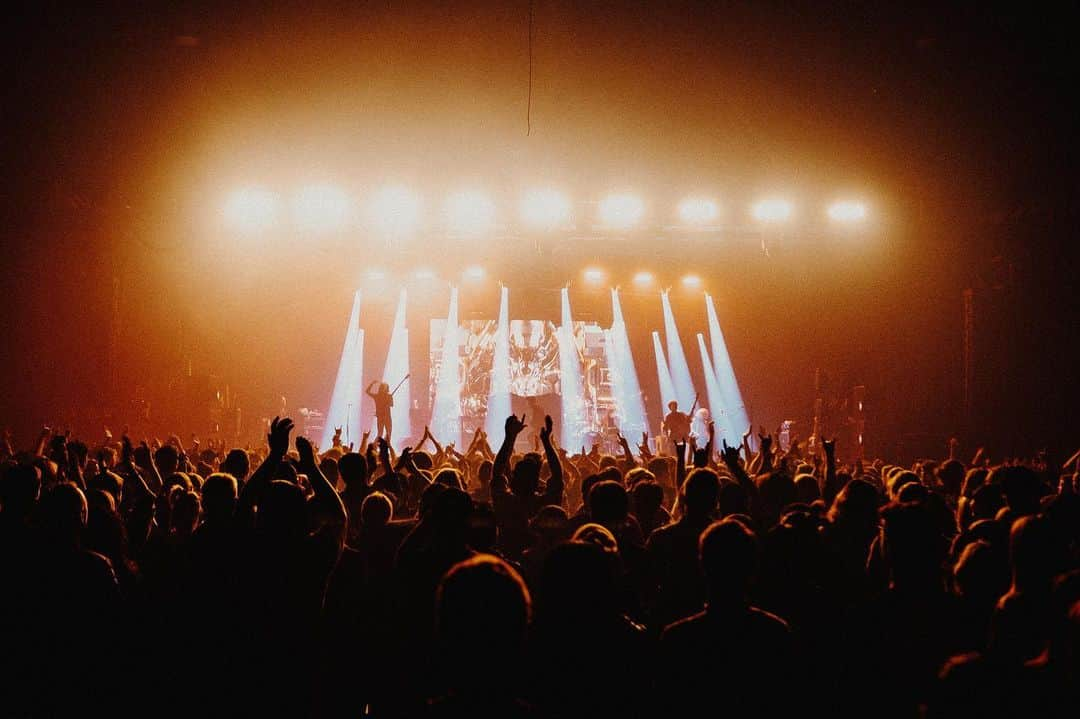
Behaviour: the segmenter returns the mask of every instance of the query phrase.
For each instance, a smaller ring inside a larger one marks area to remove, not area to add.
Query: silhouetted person
[[[506,419],[504,441],[495,459],[491,484],[491,497],[499,526],[503,549],[507,556],[516,559],[527,548],[529,540],[529,520],[545,505],[561,505],[563,501],[563,472],[560,460],[551,440],[552,426],[552,417],[545,417],[545,424],[540,431],[540,438],[550,470],[550,475],[545,487],[540,487],[541,459],[535,455],[527,455],[515,464],[507,481],[508,466],[516,438],[526,426],[523,420],[512,415]]]
[[[707,601],[705,610],[666,627],[660,639],[658,703],[673,716],[689,716],[705,706],[715,706],[722,716],[784,716],[793,706],[793,695],[801,688],[795,677],[792,642],[787,624],[776,616],[750,605],[748,596],[758,565],[758,543],[753,533],[742,523],[733,519],[726,519],[712,525],[701,535],[699,549],[700,567],[705,580]]]
[[[682,504],[685,514],[673,523],[655,530],[648,539],[647,548],[654,574],[658,582],[658,593],[652,619],[657,626],[662,626],[700,610],[706,597],[699,568],[698,541],[701,534],[714,520],[719,490],[719,477],[711,469],[694,469],[682,486]]]
[[[647,712],[649,676],[648,639],[643,628],[623,614],[619,580],[620,564],[616,553],[597,544],[576,541],[559,545],[550,552],[544,564],[537,593],[537,615],[531,654],[532,697],[536,705],[552,716],[640,716]]]
[[[374,401],[377,427],[377,437],[382,438],[389,442],[391,441],[393,428],[392,411],[394,400],[388,384],[384,382],[372,381],[364,392]],[[376,392],[371,390],[377,385]]]
[[[505,562],[489,555],[479,555],[452,566],[439,583],[435,608],[435,664],[439,670],[437,677],[442,686],[428,706],[428,713],[433,716],[491,718],[532,716],[536,714],[522,699],[524,649],[531,616],[531,599],[525,584],[515,570]]]

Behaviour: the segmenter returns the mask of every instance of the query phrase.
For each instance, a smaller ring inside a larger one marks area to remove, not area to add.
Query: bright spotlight
[[[644,204],[639,196],[628,194],[614,194],[606,197],[599,203],[599,220],[605,226],[612,229],[623,230],[629,229],[639,223],[644,215],[645,209]]]
[[[351,215],[352,203],[348,195],[340,188],[330,185],[313,185],[302,188],[293,199],[293,216],[296,227],[303,231],[320,233],[325,232],[339,231],[345,228]]]
[[[337,375],[334,386],[329,407],[326,413],[321,446],[330,447],[332,443],[335,429],[342,428],[344,444],[349,444],[359,437],[362,431],[361,424],[361,406],[360,397],[363,386],[364,346],[364,332],[359,325],[361,293],[358,289],[354,294],[354,298]]]
[[[522,197],[520,210],[523,222],[531,228],[551,230],[568,224],[570,220],[571,208],[569,199],[562,193],[549,189],[536,189],[528,192]]]
[[[682,277],[682,283],[684,287],[694,289],[699,288],[702,283],[700,276],[692,274]]]
[[[777,198],[770,198],[761,200],[754,205],[752,210],[754,218],[762,222],[782,222],[787,220],[791,217],[793,210],[791,203],[785,200]]]
[[[225,223],[230,229],[246,233],[264,231],[268,229],[274,224],[277,214],[277,198],[271,191],[253,187],[240,189],[233,192],[227,199],[223,209]]]
[[[634,275],[633,281],[636,286],[642,287],[646,287],[652,284],[654,280],[654,276],[651,272],[641,271]]]
[[[389,235],[406,235],[413,232],[418,228],[421,214],[421,204],[419,198],[405,187],[399,186],[388,186],[375,193],[370,199],[367,206],[367,217],[369,225],[378,232]]]
[[[385,272],[381,270],[373,269],[374,270],[369,270],[366,274],[367,279],[373,281],[380,281],[384,280],[386,276]]]
[[[416,279],[421,280],[432,280],[437,276],[433,270],[424,268],[416,271],[414,275]]]
[[[682,200],[678,207],[678,213],[681,220],[684,224],[702,226],[715,222],[719,213],[718,204],[714,201],[706,198],[696,197],[689,197]]]
[[[605,276],[603,271],[597,268],[588,268],[583,273],[584,280],[589,283],[594,285],[598,285],[603,282]]]
[[[847,224],[857,223],[865,220],[868,214],[868,210],[865,204],[857,201],[838,201],[830,205],[827,211],[829,218],[834,221]]]
[[[446,219],[448,228],[452,233],[460,235],[479,235],[493,230],[495,225],[495,205],[489,196],[482,192],[474,190],[467,190],[451,195],[446,201]]]
[[[463,274],[466,279],[475,280],[483,279],[485,275],[485,271],[483,267],[476,265],[466,268]]]

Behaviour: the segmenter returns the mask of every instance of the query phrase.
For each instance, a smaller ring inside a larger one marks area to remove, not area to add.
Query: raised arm
[[[377,381],[372,381],[365,390],[365,394],[374,399],[377,395],[371,391],[373,387],[377,384]]]
[[[836,439],[831,441],[822,439],[822,446],[826,460],[825,486],[830,487],[835,486],[837,471],[835,452]]]
[[[771,470],[773,466],[773,458],[771,450],[773,438],[771,434],[759,433],[759,455],[761,462],[760,472],[767,472]]]
[[[251,513],[258,504],[265,489],[271,482],[280,464],[284,460],[288,450],[290,434],[294,427],[293,421],[289,418],[275,417],[272,421],[267,438],[269,451],[265,459],[246,482],[241,492],[239,504],[241,513]]]
[[[504,491],[509,462],[517,436],[526,428],[524,413],[520,421],[515,415],[511,415],[506,419],[504,427],[505,432],[503,442],[494,460],[492,475],[492,490],[493,494]]]
[[[553,421],[550,415],[545,415],[544,426],[540,431],[540,438],[550,470],[550,475],[545,492],[546,500],[549,504],[562,505],[564,489],[564,474],[560,458],[552,440]]]
[[[711,465],[714,457],[715,437],[715,422],[710,419],[707,424],[707,435],[708,439],[705,448],[708,461]]]
[[[686,457],[687,445],[685,441],[680,442],[676,442],[674,446],[676,451],[677,465],[676,477],[677,487],[677,491],[681,492],[683,484],[687,476],[686,461]]]
[[[627,440],[621,433],[618,435],[618,439],[622,452],[622,469],[624,473],[628,472],[638,466]]]
[[[722,439],[722,458],[729,471],[735,479],[743,488],[747,494],[747,498],[751,501],[751,507],[756,499],[757,491],[756,485],[742,465],[740,464],[739,451],[739,447],[730,447]]]
[[[333,524],[343,532],[347,516],[345,508],[339,495],[319,467],[312,444],[307,438],[297,435],[295,443],[299,457],[299,471],[308,477],[308,482],[314,493],[313,501],[318,503],[320,511]]]

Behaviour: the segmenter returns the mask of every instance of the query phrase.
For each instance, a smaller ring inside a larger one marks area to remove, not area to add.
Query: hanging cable
[[[528,37],[528,87],[527,110],[527,136],[531,136],[531,113],[533,81],[533,36],[534,14],[534,0],[529,0]]]

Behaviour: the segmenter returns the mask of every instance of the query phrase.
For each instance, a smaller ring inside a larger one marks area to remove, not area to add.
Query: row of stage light
[[[581,272],[581,279],[586,286],[597,287],[604,287],[611,278],[606,270],[598,267],[588,267]],[[656,286],[659,281],[655,274],[646,270],[635,272],[630,279],[634,287],[644,289]],[[410,278],[420,282],[429,282],[439,280],[439,275],[431,268],[418,268],[405,277],[394,277],[393,280],[400,282]],[[471,265],[462,270],[460,277],[464,283],[484,281],[488,276],[487,271],[481,265]],[[372,283],[384,283],[391,280],[391,276],[387,271],[380,269],[370,269],[364,275],[366,280]],[[697,289],[702,287],[702,278],[696,274],[685,274],[678,280],[685,289]]]
[[[700,404],[667,290],[658,293],[664,313],[663,343],[659,329],[651,332],[661,403],[665,407],[674,400],[684,412],[695,404],[709,407],[721,437],[734,444],[747,425],[747,415],[711,295],[704,294],[709,343],[702,332],[695,335],[706,387]],[[635,362],[617,288],[610,288],[613,324],[603,329],[605,354],[619,429],[625,437],[638,437],[643,431],[653,435],[647,416]],[[364,383],[364,331],[360,328],[361,296],[359,289],[355,294],[335,383],[326,417],[323,445],[328,446],[336,428],[342,428],[346,443],[353,442],[363,432],[361,406]],[[461,446],[462,434],[458,289],[452,286],[429,425],[437,440]],[[563,447],[578,448],[585,442],[584,423],[586,409],[578,350],[575,344],[569,288],[561,289],[561,321],[556,330],[562,391],[560,438]],[[398,391],[392,411],[395,437],[403,441],[411,438],[411,373],[408,332],[405,319],[409,291],[401,288],[381,380]],[[504,421],[511,410],[509,288],[501,287],[485,428],[495,445],[502,441]]]
[[[423,230],[424,204],[419,195],[402,186],[386,187],[374,193],[361,205],[346,191],[333,185],[311,185],[297,190],[287,205],[276,192],[259,186],[237,189],[226,198],[221,213],[226,229],[242,233],[262,233],[286,226],[301,232],[324,234],[359,229],[401,238]],[[640,194],[612,193],[597,201],[592,212],[580,215],[567,195],[554,189],[535,189],[521,196],[518,209],[519,228],[536,232],[556,232],[574,229],[577,224],[593,223],[589,229],[623,232],[646,229],[651,207]],[[492,196],[480,190],[464,190],[445,197],[439,228],[454,236],[479,238],[499,231],[500,214]],[[688,196],[674,206],[673,230],[717,230],[726,215],[717,199],[703,196]],[[772,195],[758,200],[749,207],[748,218],[763,225],[780,226],[795,220],[799,210],[793,200]],[[855,198],[841,198],[824,207],[822,218],[835,225],[851,227],[864,224],[871,216],[867,202]]]

